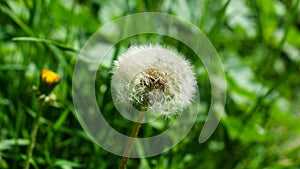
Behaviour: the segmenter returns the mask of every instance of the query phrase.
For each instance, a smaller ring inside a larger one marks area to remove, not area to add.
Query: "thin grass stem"
[[[24,167],[24,169],[29,169],[30,165],[30,160],[31,160],[36,141],[36,138],[38,130],[39,124],[39,120],[41,116],[44,105],[44,102],[42,101],[40,101],[38,111],[37,110],[36,116],[34,120],[33,126],[31,134],[29,148],[28,146],[26,161]]]

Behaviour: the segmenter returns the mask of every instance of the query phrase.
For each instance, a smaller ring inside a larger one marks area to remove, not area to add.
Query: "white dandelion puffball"
[[[196,92],[196,80],[190,63],[184,59],[184,57],[174,50],[157,45],[147,45],[145,46],[135,46],[128,49],[128,51],[121,55],[114,64],[112,80],[112,90],[114,90],[116,99],[117,102],[129,104],[139,111],[147,111],[154,112],[155,115],[163,115],[168,116],[176,114],[181,111],[189,105],[190,105]]]

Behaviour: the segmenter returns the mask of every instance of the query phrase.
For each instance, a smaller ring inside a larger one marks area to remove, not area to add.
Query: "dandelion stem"
[[[30,143],[27,151],[27,156],[24,169],[29,169],[30,165],[30,161],[32,157],[33,150],[35,145],[36,139],[37,134],[39,125],[39,120],[44,106],[44,102],[42,101],[40,101],[38,110],[36,114],[36,116],[34,120],[33,126],[30,139]]]
[[[136,122],[134,126],[132,131],[131,136],[126,147],[125,146],[125,150],[122,158],[121,163],[119,167],[119,169],[125,169],[130,155],[133,148],[135,139],[137,136],[139,132],[139,130],[141,126],[141,122],[144,116],[145,112],[146,111],[142,111],[138,117]]]

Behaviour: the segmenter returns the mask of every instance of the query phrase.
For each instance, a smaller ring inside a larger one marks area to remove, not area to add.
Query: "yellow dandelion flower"
[[[61,79],[60,75],[52,71],[47,69],[43,69],[40,74],[40,79],[39,94],[49,94],[54,88],[59,82],[60,84]]]

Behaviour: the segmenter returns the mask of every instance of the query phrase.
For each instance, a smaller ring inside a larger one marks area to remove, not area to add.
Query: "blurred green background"
[[[213,136],[205,143],[199,144],[197,140],[204,123],[211,99],[209,78],[201,62],[190,59],[194,65],[201,97],[201,111],[196,123],[187,137],[170,151],[153,157],[141,159],[130,159],[127,168],[148,168],[161,169],[167,168],[180,169],[194,168],[215,169],[295,169],[300,168],[300,24],[300,0],[143,0],[72,0],[0,0],[0,169],[17,169],[23,167],[33,121],[38,105],[32,86],[39,84],[39,73],[44,68],[48,68],[61,75],[62,81],[54,91],[57,97],[57,102],[47,107],[43,112],[33,156],[34,160],[32,168],[61,168],[65,169],[76,168],[117,168],[121,158],[102,149],[88,138],[77,120],[72,101],[72,78],[73,68],[80,49],[92,34],[108,22],[129,14],[148,11],[169,13],[185,19],[194,24],[207,35],[218,52],[224,66],[228,87],[225,114]],[[99,66],[96,85],[99,89],[97,100],[106,118],[116,128],[125,133],[130,133],[131,128],[116,112],[112,100],[108,99],[111,74],[111,63]],[[174,39],[152,35],[137,37],[139,42],[143,43],[159,41],[173,47],[188,56],[194,55]],[[152,136],[167,129],[161,120],[157,125],[145,126],[147,132],[143,132],[140,136]],[[114,56],[118,55],[132,44],[130,40],[124,40],[116,45]]]

